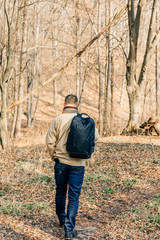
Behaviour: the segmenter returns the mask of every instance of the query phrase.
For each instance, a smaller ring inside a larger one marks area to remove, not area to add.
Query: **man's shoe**
[[[65,222],[59,222],[59,227],[62,228],[64,227]]]
[[[74,231],[70,233],[65,233],[65,239],[69,240],[73,238],[76,238],[78,234],[76,233],[78,232]]]

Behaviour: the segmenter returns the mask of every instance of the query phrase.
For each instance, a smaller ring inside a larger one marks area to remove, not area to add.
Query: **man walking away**
[[[46,140],[47,148],[49,152],[51,159],[55,161],[55,169],[56,191],[56,195],[55,199],[56,205],[56,213],[58,217],[59,221],[61,227],[64,227],[65,231],[65,239],[71,239],[77,237],[77,233],[78,232],[74,231],[75,226],[75,222],[78,210],[79,201],[79,197],[81,192],[81,189],[83,182],[85,167],[85,160],[77,158],[70,158],[68,152],[66,151],[66,147],[67,139],[73,117],[77,115],[78,111],[78,99],[75,95],[71,94],[67,96],[66,95],[63,112],[53,120],[51,124],[47,133]],[[68,192],[68,198],[67,215],[65,211],[67,188],[69,185]],[[95,141],[99,137],[97,129],[95,129]]]

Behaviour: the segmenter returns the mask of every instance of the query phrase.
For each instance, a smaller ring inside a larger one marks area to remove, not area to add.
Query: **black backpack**
[[[77,158],[86,159],[90,158],[92,153],[94,152],[95,142],[95,124],[93,119],[86,114],[84,113],[80,114],[77,114],[77,115],[73,117],[71,124],[69,133],[67,141],[66,149],[68,152],[70,157],[73,158]],[[85,117],[82,116],[85,115]]]

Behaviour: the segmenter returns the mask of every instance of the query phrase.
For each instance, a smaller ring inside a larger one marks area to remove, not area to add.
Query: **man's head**
[[[76,107],[78,108],[78,99],[76,95],[70,94],[66,96],[65,99],[65,104],[64,102],[65,107],[69,106],[73,107],[71,106]]]

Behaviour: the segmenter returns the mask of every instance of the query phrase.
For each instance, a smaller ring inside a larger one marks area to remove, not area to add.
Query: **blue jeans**
[[[81,188],[83,183],[84,174],[84,170],[85,170],[83,166],[73,166],[67,165],[59,162],[55,162],[55,170],[56,190],[56,199],[55,197],[56,205],[56,213],[58,217],[60,222],[63,223],[65,222],[65,232],[70,233],[72,232],[75,226],[75,221],[78,210],[79,202],[79,197],[81,192]],[[68,192],[68,199],[67,214],[66,216],[65,210],[66,200],[67,188],[69,185]]]

